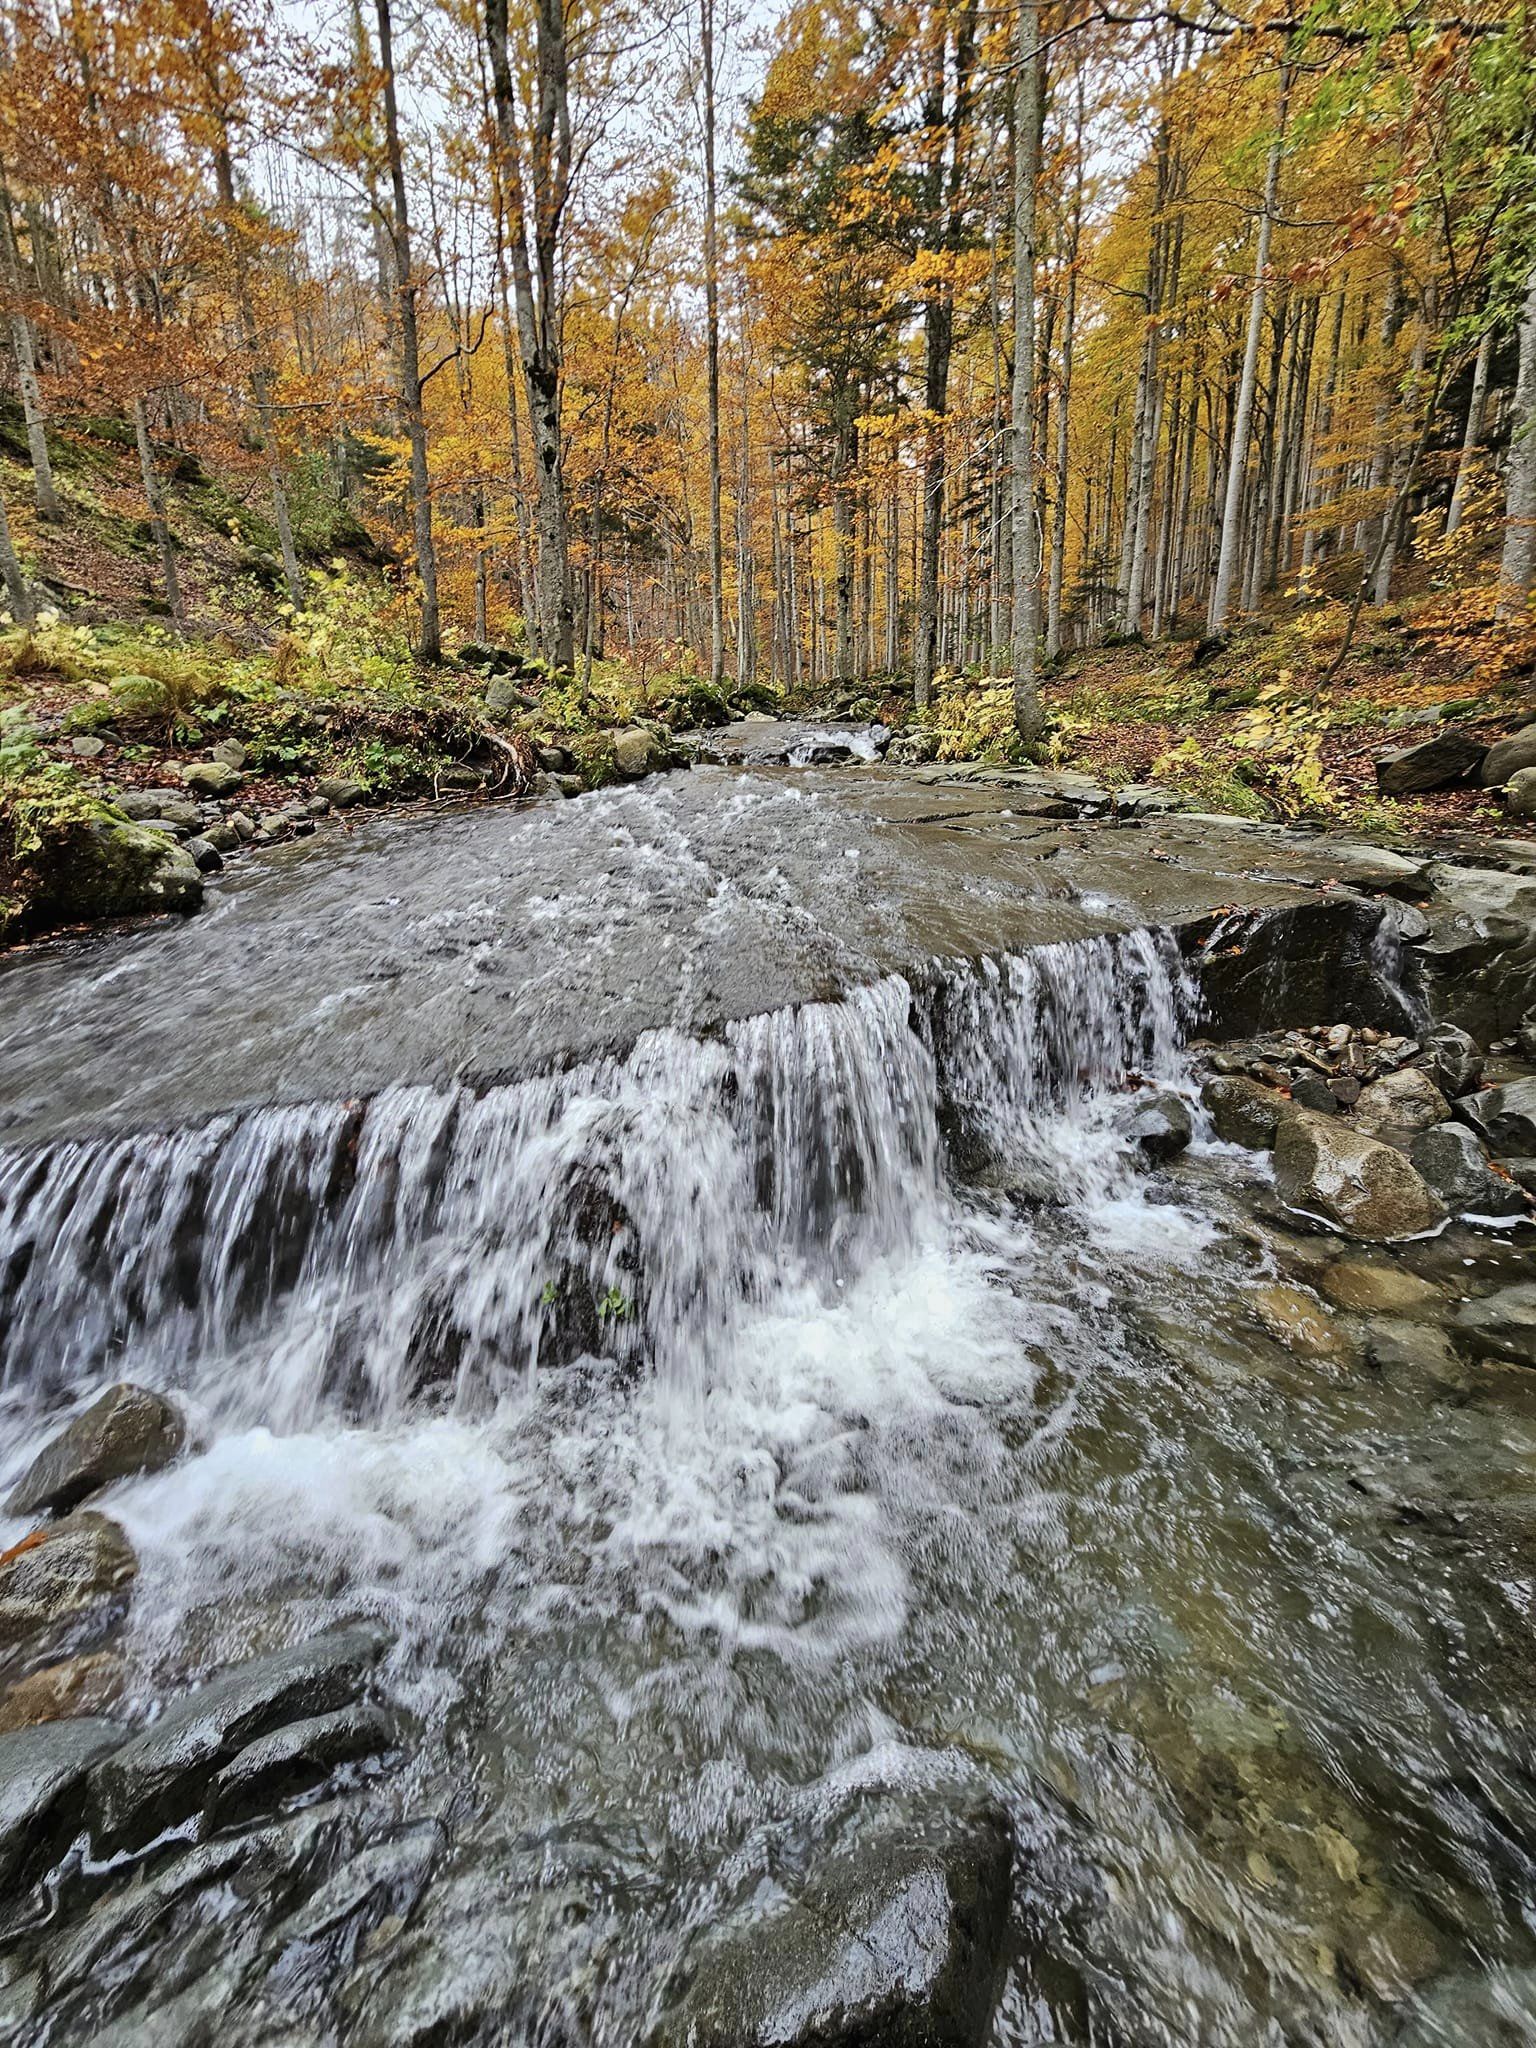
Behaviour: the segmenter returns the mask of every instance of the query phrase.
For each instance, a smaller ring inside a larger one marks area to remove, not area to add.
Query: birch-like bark
[[[14,546],[4,495],[0,492],[0,579],[4,585],[12,620],[19,626],[30,627],[35,616],[31,595]]]
[[[175,629],[180,634],[184,621],[183,603],[175,555],[175,546],[166,517],[163,493],[155,466],[146,403],[142,397],[135,397],[133,410],[135,437],[151,531],[160,554],[167,603]]]
[[[1238,568],[1242,534],[1241,519],[1259,355],[1265,311],[1267,276],[1274,224],[1291,78],[1290,66],[1283,70],[1275,132],[1268,156],[1255,259],[1254,283],[1229,451],[1217,566],[1208,617],[1208,632],[1215,637],[1226,630]]]
[[[1042,152],[1043,100],[1040,0],[1020,0],[1015,98],[1015,153],[1013,190],[1014,370],[1011,413],[1012,457],[1013,704],[1016,733],[1026,745],[1038,745],[1046,725],[1038,694],[1039,590],[1034,445],[1035,302],[1037,191]]]
[[[1491,325],[1483,331],[1476,358],[1460,456],[1447,515],[1445,531],[1447,537],[1454,535],[1463,518],[1471,480],[1476,464],[1478,444],[1480,440],[1492,359],[1493,330]]]
[[[720,388],[720,345],[716,163],[714,0],[700,0],[704,165],[704,252],[706,323],[709,490],[710,606],[710,679],[718,689],[724,681],[724,605]]]
[[[392,195],[389,228],[398,319],[399,412],[408,443],[411,506],[421,606],[416,652],[424,662],[437,662],[441,657],[441,630],[426,429],[423,409],[415,280],[413,276],[408,202],[400,137],[389,0],[376,0],[385,119],[386,148]]]
[[[25,432],[34,479],[34,493],[38,516],[53,524],[64,517],[55,487],[46,437],[46,419],[37,367],[35,339],[32,324],[17,305],[11,316],[10,325]],[[14,303],[20,300],[23,282],[13,228],[9,192],[0,185],[0,270]]]
[[[1511,435],[1506,484],[1506,527],[1495,616],[1502,621],[1525,618],[1536,573],[1536,271],[1532,269],[1520,319],[1518,367],[1511,417]]]

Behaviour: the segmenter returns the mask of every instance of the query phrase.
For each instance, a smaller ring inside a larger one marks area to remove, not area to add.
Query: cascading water
[[[122,1643],[131,1716],[239,1657],[365,1615],[392,1633],[381,1684],[402,1720],[401,1752],[241,1842],[239,1869],[157,1848],[144,1869],[91,1869],[95,1895],[16,1936],[0,1982],[0,2039],[265,2042],[626,2048],[650,2039],[700,1929],[780,1897],[863,1815],[902,1800],[1000,1801],[1017,1841],[1006,1981],[989,2044],[1386,2048],[1532,2039],[1523,1660],[1492,1657],[1530,1580],[1516,1501],[1536,1451],[1536,1403],[1491,1409],[1400,1339],[1389,1370],[1299,1364],[1261,1333],[1246,1304],[1276,1272],[1229,1187],[1241,1163],[1200,1137],[1175,1175],[1149,1171],[1125,1136],[1146,1082],[1180,1089],[1193,996],[1171,939],[1137,930],[866,980],[841,996],[673,1030],[496,1086],[445,1079],[0,1151],[0,1458],[13,1474],[72,1403],[119,1377],[173,1392],[188,1414],[188,1454],[103,1496],[140,1557]],[[825,807],[739,785],[722,841],[749,829],[865,870],[875,859]],[[695,835],[686,862],[635,844],[636,797],[591,814],[620,859],[685,875],[706,922],[742,913]],[[476,914],[465,986],[501,990],[490,911]],[[154,960],[131,952],[105,959],[93,993],[145,973]],[[1442,1528],[1417,1502],[1451,1495],[1479,1510]],[[432,1019],[450,1014],[453,954],[434,964]],[[235,912],[205,940],[217,958],[240,954]]]
[[[917,990],[896,976],[837,1001],[744,1019],[709,1040],[653,1031],[627,1055],[483,1092],[401,1087],[369,1101],[259,1110],[186,1131],[87,1141],[0,1156],[0,1379],[45,1398],[116,1367],[190,1392],[225,1421],[299,1430],[333,1414],[371,1422],[406,1415],[424,1399],[469,1414],[517,1391],[536,1370],[589,1353],[703,1389],[724,1369],[736,1319],[805,1284],[835,1290],[931,1228],[941,1194],[940,1119],[946,1114],[999,1161],[1049,1151],[1065,1110],[1128,1073],[1169,1073],[1190,998],[1172,942],[1137,933],[942,971]]]

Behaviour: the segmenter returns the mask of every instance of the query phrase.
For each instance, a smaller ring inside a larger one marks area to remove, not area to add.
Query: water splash
[[[0,1378],[41,1398],[108,1371],[189,1390],[225,1423],[305,1430],[327,1416],[381,1422],[424,1404],[461,1415],[487,1411],[542,1370],[594,1359],[701,1389],[725,1372],[742,1306],[765,1309],[807,1287],[830,1299],[856,1275],[931,1236],[946,1167],[979,1150],[1017,1170],[1034,1162],[1072,1193],[1102,1192],[1122,1167],[1085,1105],[1124,1075],[1171,1072],[1192,997],[1172,942],[1143,932],[934,970],[919,987],[895,976],[834,1001],[746,1018],[709,1039],[652,1031],[624,1055],[487,1091],[399,1087],[367,1101],[270,1108],[188,1129],[0,1154]]]

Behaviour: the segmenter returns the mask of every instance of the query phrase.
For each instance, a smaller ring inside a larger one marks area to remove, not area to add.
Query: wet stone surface
[[[635,2043],[1099,2048],[1099,2043],[1473,2048],[1536,2036],[1536,1945],[1528,1921],[1535,1701],[1524,1596],[1536,1567],[1530,1224],[1518,1214],[1351,1239],[1364,1181],[1331,1218],[1293,1208],[1288,1129],[1381,1171],[1404,1198],[1461,1166],[1496,1178],[1521,1105],[1524,933],[1492,926],[1492,884],[1431,883],[1416,856],[1190,818],[1085,818],[1082,792],[851,766],[672,777],[523,814],[363,826],[344,850],[297,842],[230,870],[200,924],[43,951],[2,971],[12,1144],[0,1157],[0,1452],[7,1705],[64,1715],[0,1734],[0,2038],[26,2042],[635,2048]],[[127,1379],[185,1423],[174,1457],[115,1457],[100,1511],[23,1476],[64,1424]],[[1493,1027],[1437,1035],[1419,1004],[1455,957]]]

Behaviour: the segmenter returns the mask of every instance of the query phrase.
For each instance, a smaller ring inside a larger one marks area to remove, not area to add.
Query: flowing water
[[[1391,1367],[1301,1365],[1261,1334],[1246,1304],[1273,1269],[1237,1193],[1254,1164],[1202,1139],[1172,1174],[1134,1165],[1124,1125],[1150,1082],[1191,1092],[1180,1052],[1197,1000],[1171,938],[1139,928],[878,973],[843,919],[886,853],[825,794],[728,781],[681,817],[669,797],[585,799],[555,816],[575,845],[550,922],[610,964],[625,957],[576,858],[644,874],[669,849],[647,952],[696,969],[701,930],[747,937],[735,868],[772,847],[780,882],[748,905],[768,984],[791,951],[845,977],[837,995],[654,1024],[606,1050],[565,1028],[541,1070],[527,1019],[550,1016],[554,943],[490,890],[513,828],[495,813],[374,848],[377,951],[470,923],[435,955],[419,1059],[381,1086],[379,1047],[359,1049],[361,1085],[329,1096],[215,1072],[202,1030],[228,996],[228,961],[281,927],[303,965],[251,994],[258,1024],[290,1001],[312,1029],[328,965],[339,998],[357,953],[355,911],[314,856],[242,882],[205,922],[14,966],[26,1116],[39,1129],[0,1153],[0,1446],[14,1471],[58,1412],[113,1377],[177,1391],[193,1422],[193,1455],[110,1496],[142,1559],[125,1637],[135,1706],[233,1658],[361,1613],[395,1632],[383,1679],[409,1730],[403,1761],[348,1793],[352,1848],[431,1837],[433,1872],[408,1926],[305,1977],[284,1914],[254,1885],[196,1899],[75,1975],[55,1956],[33,2040],[192,2038],[152,2017],[191,1997],[223,2041],[440,2039],[411,2015],[494,2011],[485,2039],[623,2048],[642,2039],[687,1936],[863,1793],[983,1787],[1010,1807],[1020,1842],[1012,1957],[995,2043],[1479,2043],[1536,2040],[1531,1751],[1536,1406],[1510,1373],[1483,1387],[1403,1334]],[[180,982],[204,1113],[91,1133],[68,1098],[166,1100],[139,1069],[145,996]],[[524,971],[504,1040],[486,1036],[512,925]],[[540,823],[519,839],[518,904],[542,895]],[[83,1039],[127,990],[132,1029]],[[442,1041],[458,985],[473,1043]]]

